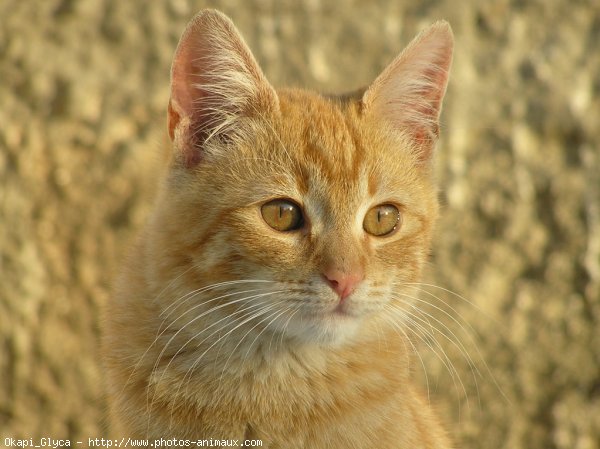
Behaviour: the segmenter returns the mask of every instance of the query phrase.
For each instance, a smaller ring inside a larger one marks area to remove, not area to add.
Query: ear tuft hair
[[[214,137],[234,138],[237,130],[238,118],[244,115],[251,115],[277,106],[277,95],[266,79],[248,47],[229,18],[216,10],[203,10],[190,21],[179,42],[174,58],[171,71],[171,97],[168,110],[168,124],[169,134],[177,150],[182,153],[187,166],[194,165],[201,159],[203,146]]]
[[[430,160],[439,132],[439,118],[442,100],[446,90],[452,58],[453,42],[453,35],[449,24],[444,21],[438,21],[418,35],[406,48],[376,79],[363,95],[362,102],[363,110],[368,114],[373,114],[385,120],[395,128],[410,133],[419,152],[420,160]]]

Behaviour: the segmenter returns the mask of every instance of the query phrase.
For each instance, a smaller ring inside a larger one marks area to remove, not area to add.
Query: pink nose
[[[341,301],[345,300],[356,288],[359,283],[364,279],[364,272],[360,269],[354,269],[349,272],[345,272],[335,269],[328,269],[323,272],[323,276],[328,284],[338,295]]]

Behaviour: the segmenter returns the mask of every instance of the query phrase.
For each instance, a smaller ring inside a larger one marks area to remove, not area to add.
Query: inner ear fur
[[[409,133],[419,152],[419,159],[430,160],[439,132],[439,119],[442,102],[447,86],[452,59],[453,43],[453,35],[449,24],[444,21],[438,21],[422,32],[406,47],[404,51],[389,64],[366,91],[361,99],[364,113],[375,115],[400,131]]]
[[[277,106],[277,94],[267,80],[244,40],[228,17],[216,10],[203,10],[190,21],[181,37],[174,56],[171,71],[171,96],[168,108],[168,129],[170,138],[188,166],[193,165],[201,160],[203,148],[207,141],[215,137],[233,137],[236,131],[237,120],[242,116],[260,113]]]

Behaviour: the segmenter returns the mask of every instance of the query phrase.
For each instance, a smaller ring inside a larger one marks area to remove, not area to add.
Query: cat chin
[[[289,323],[286,327],[284,332],[288,338],[302,344],[315,344],[330,347],[337,347],[353,341],[360,335],[360,331],[363,319],[347,315],[331,313],[316,316],[307,316]]]

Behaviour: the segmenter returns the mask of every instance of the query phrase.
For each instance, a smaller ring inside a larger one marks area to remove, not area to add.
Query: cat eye
[[[261,209],[261,213],[264,220],[270,227],[278,231],[283,232],[295,230],[301,228],[304,222],[303,216],[300,207],[290,200],[277,199],[268,202],[262,205]]]
[[[369,210],[365,216],[363,224],[363,229],[368,233],[375,236],[384,236],[390,234],[401,225],[401,217],[400,212],[397,207],[391,204],[384,204],[373,207]]]

